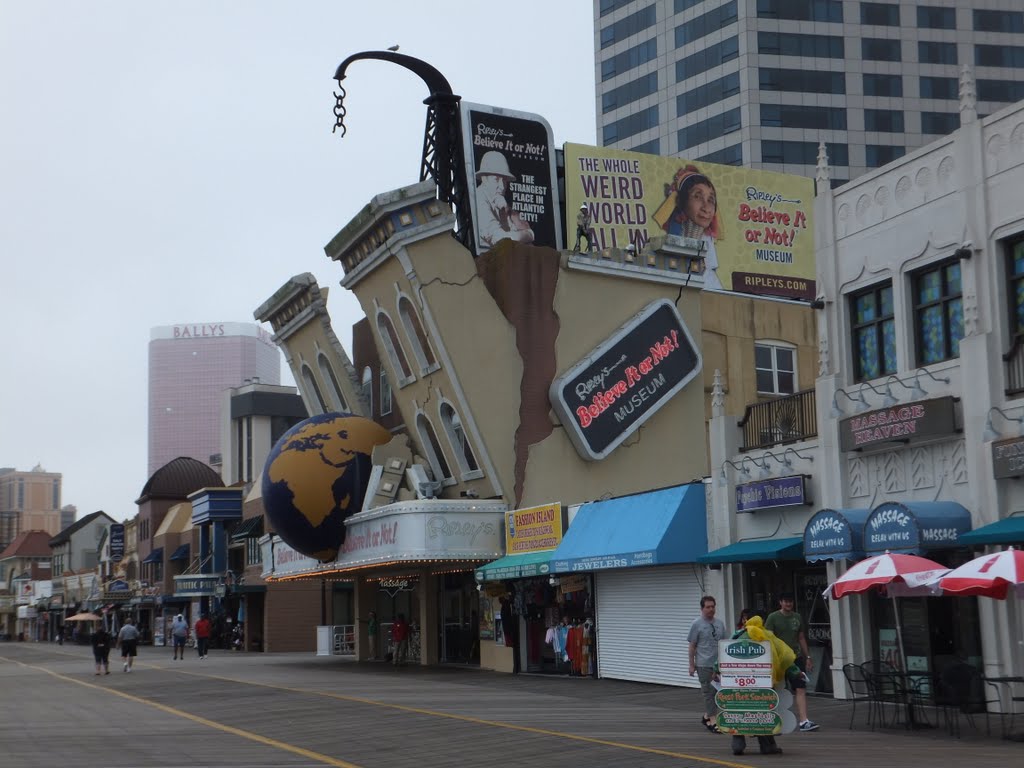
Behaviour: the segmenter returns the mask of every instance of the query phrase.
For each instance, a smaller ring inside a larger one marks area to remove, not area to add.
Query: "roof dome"
[[[139,504],[155,498],[185,500],[190,494],[204,487],[222,487],[224,483],[219,474],[208,465],[190,457],[178,457],[157,470],[148,480],[135,503]]]

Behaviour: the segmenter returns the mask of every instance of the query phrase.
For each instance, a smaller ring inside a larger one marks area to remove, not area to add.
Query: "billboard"
[[[562,237],[552,131],[546,120],[539,115],[463,102],[461,106],[465,156],[477,254],[484,253],[504,239],[561,249]]]
[[[567,371],[555,378],[550,386],[549,395],[554,411],[565,427],[567,436],[584,460],[602,460],[644,423],[700,372],[702,365],[701,355],[674,305],[670,301],[663,299],[651,303]]]
[[[567,522],[566,517],[559,502],[549,504],[505,512],[505,555],[521,554],[555,549],[560,546]]]
[[[814,192],[812,179],[780,173],[569,143],[564,145],[565,159],[566,231],[574,231],[580,206],[586,206],[591,214],[595,248],[636,246],[641,251],[650,240],[671,235],[689,239],[705,258],[705,288],[812,301],[816,295],[812,212]]]

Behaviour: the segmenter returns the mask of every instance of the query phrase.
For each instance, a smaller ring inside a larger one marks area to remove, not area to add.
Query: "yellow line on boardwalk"
[[[294,693],[319,696],[349,702],[385,708],[433,717],[449,719],[503,729],[561,738],[568,740],[617,748],[625,750],[695,761],[730,768],[754,768],[748,764],[739,763],[712,758],[602,739],[529,726],[515,724],[450,713],[323,691],[292,687],[183,670],[178,671],[183,674],[209,678],[241,684],[257,686]]]
[[[337,768],[362,768],[356,764],[348,762],[251,732],[199,717],[190,713],[117,690],[70,677],[39,666],[31,665],[11,659],[0,657],[3,661],[11,661],[23,667],[44,672],[56,678],[99,691],[118,696],[130,701],[148,705],[166,713],[178,716],[202,725],[288,752]]]
[[[165,667],[158,665],[148,665],[163,670],[172,669],[180,674],[266,688],[300,694],[311,695],[427,716],[448,719],[502,729],[554,737],[584,743],[696,762],[728,768],[755,768],[746,764],[592,737],[444,712],[323,691],[300,688]],[[58,678],[94,689],[111,693],[133,701],[144,703],[166,712],[180,716],[200,724],[310,758],[338,768],[360,768],[360,766],[243,730],[198,717],[189,713],[116,690],[66,676],[47,669],[0,657],[28,668],[39,670]]]

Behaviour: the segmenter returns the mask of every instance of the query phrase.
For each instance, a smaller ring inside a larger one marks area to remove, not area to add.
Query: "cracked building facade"
[[[694,266],[694,252],[678,245],[645,251],[640,259],[617,249],[593,256],[504,241],[476,258],[452,237],[453,215],[437,201],[434,185],[426,182],[377,195],[324,249],[345,270],[341,285],[355,294],[366,317],[353,327],[353,358],[331,356],[333,332],[316,306],[320,290],[310,276],[294,278],[256,311],[257,319],[269,322],[292,368],[323,353],[332,370],[347,372],[342,386],[358,393],[344,401],[388,427],[396,439],[374,452],[375,471],[363,510],[347,520],[346,544],[335,562],[319,563],[299,555],[270,530],[263,539],[263,577],[271,583],[328,579],[337,623],[352,626],[353,649],[362,660],[372,655],[364,620],[374,610],[381,619],[380,657],[389,652],[389,620],[402,612],[412,623],[409,659],[416,663],[463,662],[500,670],[515,669],[514,653],[526,670],[555,671],[543,633],[558,614],[580,623],[595,618],[594,594],[608,596],[601,618],[604,676],[645,679],[664,672],[617,666],[615,632],[631,618],[614,602],[621,593],[640,595],[636,610],[650,611],[666,594],[681,623],[697,615],[702,585],[692,554],[664,553],[657,540],[635,562],[597,554],[565,561],[563,570],[516,561],[510,569],[487,570],[513,553],[508,520],[554,519],[554,538],[562,542],[570,518],[580,531],[608,505],[620,531],[605,530],[608,541],[626,541],[634,529],[706,551],[705,477],[708,473],[706,418],[715,371],[729,380],[723,396],[740,404],[757,399],[753,342],[767,332],[792,341],[803,381],[813,378],[814,317],[806,305],[703,292],[703,277]],[[311,411],[332,385],[320,365],[295,374]],[[500,622],[501,595],[519,594],[514,630]],[[668,682],[692,684],[684,670],[674,670]]]

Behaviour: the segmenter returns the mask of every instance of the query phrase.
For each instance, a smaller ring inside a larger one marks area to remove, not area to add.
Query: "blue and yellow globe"
[[[366,418],[344,413],[329,413],[312,417],[292,427],[276,443],[267,459],[263,474],[262,491],[265,512],[278,535],[295,550],[324,562],[335,559],[344,541],[344,520],[361,510],[372,467],[371,452],[375,446],[389,442],[392,436],[385,428]]]

